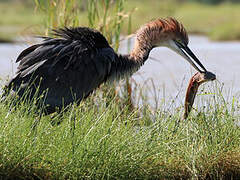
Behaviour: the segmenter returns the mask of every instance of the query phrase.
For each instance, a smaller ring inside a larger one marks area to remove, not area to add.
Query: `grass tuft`
[[[52,179],[56,178],[65,179],[83,178],[94,179],[106,178],[115,179],[144,179],[148,178],[179,179],[197,178],[204,179],[239,178],[240,172],[240,129],[236,125],[237,115],[228,114],[228,105],[220,104],[212,109],[214,102],[207,100],[202,100],[208,107],[192,112],[186,121],[182,121],[183,109],[172,113],[168,112],[162,113],[160,108],[153,114],[146,106],[130,112],[127,106],[116,102],[115,96],[110,102],[108,98],[102,96],[102,91],[98,91],[79,105],[70,105],[67,110],[56,116],[40,116],[32,111],[27,113],[24,109],[30,109],[31,104],[19,104],[17,108],[10,109],[11,99],[0,103],[0,164],[1,168],[0,173],[2,177],[15,178],[29,178]],[[61,124],[53,125],[52,121],[61,118]],[[217,99],[218,97],[210,97]]]

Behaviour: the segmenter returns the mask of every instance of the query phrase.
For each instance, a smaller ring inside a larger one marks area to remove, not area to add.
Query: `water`
[[[153,106],[159,106],[156,102],[168,104],[171,100],[175,99],[177,105],[182,105],[184,101],[184,97],[188,82],[190,78],[196,71],[192,68],[188,62],[174,52],[166,48],[160,47],[162,48],[155,48],[150,54],[151,59],[147,60],[144,66],[136,73],[132,77],[131,82],[138,84],[138,90],[145,86],[145,93],[148,95],[150,104]],[[240,88],[240,83],[238,83],[240,79],[240,58],[239,54],[240,50],[240,42],[213,42],[202,36],[190,36],[189,46],[205,67],[210,71],[217,75],[218,83],[224,84],[224,95],[227,99],[233,96],[238,96]],[[30,45],[29,43],[22,43],[17,44],[0,44],[0,78],[6,79],[13,76],[17,68],[15,61],[21,51]],[[123,41],[120,48],[121,53],[127,53],[127,41]],[[213,86],[214,82],[204,84],[204,86]],[[134,43],[132,38],[131,43],[132,47]]]
[[[172,100],[175,99],[177,105],[183,105],[184,103],[185,94],[189,80],[196,71],[187,61],[174,52],[173,52],[167,48],[160,47],[153,50],[150,54],[150,58],[140,70],[140,71],[133,76],[134,81],[137,81],[137,83],[142,84],[150,78],[155,83],[156,91],[158,97],[157,99],[161,102],[168,103]],[[231,101],[232,96],[239,96],[240,88],[240,54],[239,56],[240,48],[240,42],[214,42],[203,36],[190,36],[189,47],[200,60],[207,70],[216,74],[218,86],[223,86],[223,94],[227,101]],[[200,86],[200,89],[211,87],[217,84],[214,82],[209,82]],[[123,46],[121,47],[121,51],[127,53],[127,42],[123,42]],[[153,89],[150,81],[147,90],[151,94],[153,94]],[[151,104],[155,104],[155,99],[153,95],[149,95],[151,99]],[[155,59],[151,61],[151,57]]]

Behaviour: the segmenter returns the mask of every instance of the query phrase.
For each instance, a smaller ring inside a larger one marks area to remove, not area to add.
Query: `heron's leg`
[[[71,129],[70,129],[72,133],[72,154],[74,154],[75,150],[75,144],[76,146],[75,137],[76,122],[76,110],[73,110],[75,109],[75,105],[73,105],[73,109],[71,113],[70,117]]]
[[[127,103],[128,109],[129,111],[133,111],[134,110],[134,106],[132,100],[132,92],[131,83],[129,82],[129,78],[126,78],[126,83],[127,97]]]

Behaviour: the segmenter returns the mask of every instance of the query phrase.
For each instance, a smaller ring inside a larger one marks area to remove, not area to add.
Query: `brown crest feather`
[[[188,36],[186,31],[182,24],[180,23],[175,19],[170,17],[171,18],[161,19],[157,19],[150,22],[144,25],[137,31],[136,35],[136,39],[135,46],[132,52],[131,53],[131,57],[132,57],[137,60],[137,59],[141,59],[146,58],[149,52],[153,47],[158,45],[162,42],[166,41],[170,39],[181,40],[183,43],[188,44]]]
[[[182,24],[180,23],[175,19],[170,17],[171,18],[163,19],[157,19],[150,22],[141,27],[137,32],[137,37],[138,39],[144,37],[142,36],[146,37],[143,39],[147,40],[147,38],[154,43],[156,42],[154,41],[160,41],[166,39],[172,38],[177,39],[181,39],[184,43],[188,44],[188,36],[186,31]]]

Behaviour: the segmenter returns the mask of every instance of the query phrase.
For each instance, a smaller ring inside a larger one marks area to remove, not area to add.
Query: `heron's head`
[[[201,72],[205,72],[207,71],[204,66],[203,66],[199,60],[190,49],[188,46],[188,35],[183,25],[173,18],[169,18],[165,19],[158,19],[150,22],[145,25],[138,31],[137,35],[137,39],[141,40],[142,42],[149,43],[148,45],[152,47],[164,46],[169,48],[174,51],[188,61],[197,71]]]

